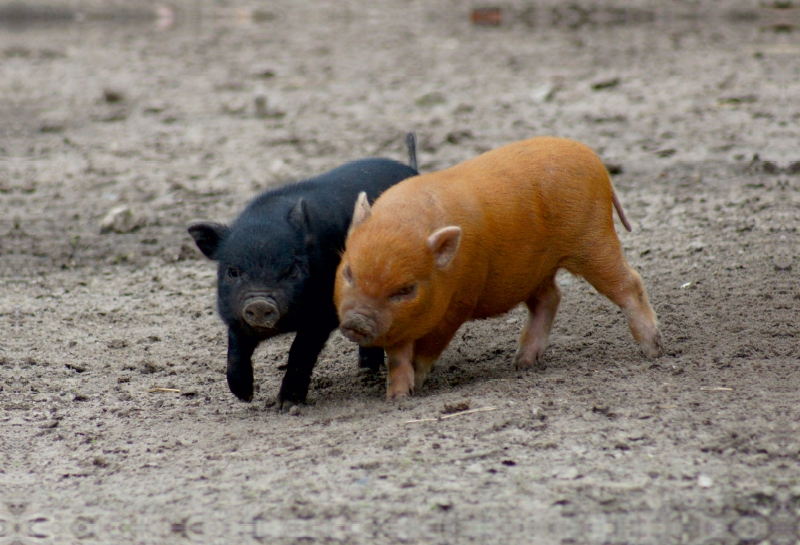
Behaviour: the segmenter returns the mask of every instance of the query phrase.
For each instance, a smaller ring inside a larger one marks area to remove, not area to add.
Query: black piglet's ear
[[[307,232],[310,230],[310,222],[308,214],[308,206],[304,198],[300,198],[297,203],[290,212],[287,219],[288,219],[289,223],[299,230]]]
[[[188,229],[189,234],[193,237],[198,247],[209,259],[216,260],[220,243],[227,237],[229,230],[227,226],[221,224],[210,222],[200,222],[191,225]]]

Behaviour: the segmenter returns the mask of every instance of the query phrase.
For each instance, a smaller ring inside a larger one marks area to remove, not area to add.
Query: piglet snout
[[[279,310],[276,301],[269,297],[254,297],[247,300],[243,308],[243,316],[245,321],[253,327],[262,328],[271,328],[275,326],[280,316]]]
[[[346,315],[340,325],[340,329],[343,335],[350,340],[361,345],[369,345],[377,338],[377,325],[374,319],[360,313],[354,312]]]

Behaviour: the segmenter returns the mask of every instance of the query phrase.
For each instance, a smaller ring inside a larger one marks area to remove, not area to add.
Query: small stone
[[[481,464],[476,462],[466,467],[465,471],[468,473],[473,474],[480,474],[484,472],[484,468]]]
[[[570,467],[557,472],[556,477],[561,480],[572,480],[576,478],[579,474],[578,469],[574,467]]]
[[[699,240],[694,240],[688,244],[688,248],[693,251],[696,252],[702,251],[705,247],[705,245],[703,241]]]
[[[104,234],[113,232],[122,234],[132,232],[141,227],[143,222],[133,212],[126,204],[112,208],[100,223],[100,232]]]
[[[558,90],[559,87],[548,84],[546,84],[533,89],[530,93],[530,96],[533,101],[538,103],[549,102],[552,100]]]
[[[253,77],[259,78],[268,79],[275,77],[276,73],[273,69],[269,68],[262,68],[256,69],[253,73]]]
[[[247,107],[246,103],[242,99],[232,100],[233,101],[224,102],[222,105],[222,112],[226,114],[235,115],[244,113]]]
[[[116,103],[124,101],[124,95],[121,90],[110,88],[105,88],[103,91],[104,100],[108,103]]]
[[[40,132],[45,133],[53,133],[65,131],[68,123],[67,116],[59,112],[55,113],[51,113],[46,115],[41,119],[39,127]]]
[[[442,412],[444,414],[450,414],[470,409],[471,399],[464,399],[457,402],[451,403],[445,403]]]
[[[251,18],[253,22],[258,23],[272,21],[276,19],[277,15],[274,13],[256,9],[251,12]]]
[[[448,511],[452,509],[453,503],[451,499],[446,497],[438,497],[433,500],[433,505],[437,508],[442,511]]]
[[[704,474],[700,474],[697,478],[697,483],[699,487],[704,488],[709,488],[713,486],[713,480],[708,476]]]
[[[165,366],[158,364],[151,361],[144,361],[141,363],[140,372],[143,374],[152,374],[163,370]]]
[[[502,22],[502,10],[498,7],[487,7],[483,8],[475,8],[471,13],[471,20],[473,24],[485,26],[499,26]]]
[[[288,414],[292,416],[299,416],[300,412],[300,408],[296,405],[294,405],[289,409]]]
[[[473,133],[469,130],[461,130],[459,131],[453,131],[447,134],[446,138],[447,142],[453,144],[457,144],[461,143],[464,139],[473,139],[474,137]]]
[[[437,91],[433,91],[435,92],[428,93],[419,97],[415,101],[415,105],[423,107],[429,107],[445,103],[446,99],[444,95]]]
[[[167,103],[160,101],[155,101],[146,105],[142,111],[146,114],[156,114],[164,112],[167,108]]]
[[[600,90],[613,88],[618,86],[621,81],[619,77],[616,77],[605,80],[602,80],[592,84],[592,90]]]
[[[270,106],[267,96],[259,93],[254,99],[255,116],[261,118],[273,118],[278,119],[285,116],[285,111],[279,108],[275,105]]]
[[[255,112],[256,117],[265,117],[268,115],[267,102],[267,97],[263,95],[259,95],[254,98]]]

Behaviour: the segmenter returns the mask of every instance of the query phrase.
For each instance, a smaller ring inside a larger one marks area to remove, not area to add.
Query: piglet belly
[[[496,256],[490,264],[481,294],[473,311],[472,319],[480,319],[498,315],[509,311],[520,303],[528,300],[542,282],[549,280],[557,268],[557,260],[546,251],[534,251],[538,249],[521,247],[516,251],[503,256]]]

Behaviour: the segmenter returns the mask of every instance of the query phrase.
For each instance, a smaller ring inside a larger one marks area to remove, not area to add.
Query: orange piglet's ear
[[[353,230],[359,226],[371,216],[371,209],[366,192],[361,191],[359,194],[356,202],[353,217],[348,232],[348,237]]]
[[[457,226],[447,226],[436,231],[427,238],[427,245],[434,255],[436,266],[439,268],[443,268],[450,264],[455,256],[458,249],[462,232],[461,228]]]

